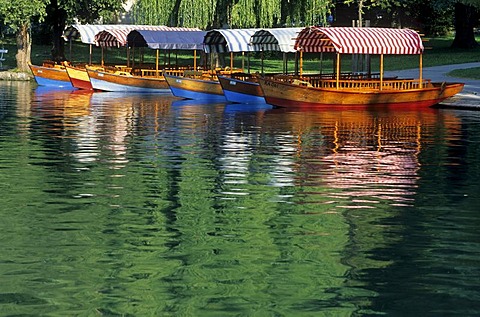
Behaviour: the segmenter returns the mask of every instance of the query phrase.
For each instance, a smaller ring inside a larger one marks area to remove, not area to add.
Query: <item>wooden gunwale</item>
[[[89,77],[100,80],[122,85],[135,87],[155,89],[168,89],[168,85],[166,82],[164,77],[148,77],[134,76],[126,72],[114,73],[109,72],[105,71],[94,70],[87,68],[87,70]]]
[[[363,90],[367,89],[372,91],[377,90],[396,90],[398,91],[420,89],[423,87],[427,87],[431,86],[431,80],[427,79],[422,81],[418,79],[393,79],[383,78],[379,80],[375,78],[367,79],[326,79],[323,77],[318,76],[306,77],[289,77],[275,76],[275,80],[287,83],[316,88],[323,88],[343,90]]]

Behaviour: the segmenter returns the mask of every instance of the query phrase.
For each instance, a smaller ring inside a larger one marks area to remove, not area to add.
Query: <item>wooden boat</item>
[[[286,28],[270,28],[257,30],[250,38],[250,44],[254,51],[261,52],[262,60],[261,74],[264,74],[263,59],[263,53],[266,51],[275,51],[283,53],[283,73],[288,73],[287,60],[287,54],[295,52],[294,47],[296,35],[304,28],[295,28],[290,27]],[[218,76],[221,85],[226,98],[228,102],[237,103],[265,103],[262,90],[257,80],[258,74],[252,74],[236,73],[229,76]],[[265,76],[273,76],[273,74]]]
[[[263,92],[259,83],[256,75],[240,73],[229,75],[219,75],[218,79],[222,88],[225,98],[228,102],[237,103],[265,103]]]
[[[221,102],[226,101],[221,85],[216,76],[207,72],[197,71],[186,71],[183,76],[178,76],[166,74],[164,76],[173,95],[181,98],[192,99],[198,99]]]
[[[257,103],[265,103],[264,93],[258,79],[261,75],[257,74],[234,73],[230,75],[219,75],[218,79],[222,87],[226,100],[233,103],[244,103],[248,104]],[[326,79],[330,79],[335,78],[333,74],[311,75],[297,76],[293,75],[271,74],[262,75],[263,78],[272,78],[285,76],[293,80],[298,79],[307,80],[312,77]],[[349,73],[342,73],[340,78],[348,78],[349,80],[360,77],[362,76]]]
[[[142,76],[132,75],[131,72],[118,70],[112,72],[95,68],[86,67],[87,71],[93,89],[98,90],[116,92],[146,92],[165,93],[169,93],[170,91],[169,87],[165,79],[161,74],[161,72],[154,70],[147,70],[159,74],[156,76]],[[146,73],[147,71],[142,72]]]
[[[93,88],[85,66],[74,66],[66,65],[65,68],[69,78],[73,87],[80,89],[87,90],[93,90]]]
[[[463,88],[464,83],[433,83],[428,80],[423,81],[402,79],[385,81],[375,80],[340,80],[316,80],[310,79],[306,80],[278,78],[263,78],[259,80],[267,103],[278,107],[291,107],[312,108],[326,106],[367,106],[371,105],[382,106],[389,106],[428,107],[436,104],[460,92]]]
[[[238,72],[243,72],[244,64],[241,69],[235,68],[233,64],[234,60],[233,56],[235,52],[248,52],[253,50],[250,44],[250,38],[257,29],[216,29],[208,31],[205,35],[203,40],[204,50],[207,54],[214,53],[230,53],[230,66],[223,69],[218,69],[207,71],[194,71],[186,73],[182,76],[175,76],[165,75],[167,81],[173,94],[178,97],[190,99],[199,99],[222,102],[227,101],[217,75],[228,75]]]
[[[336,52],[336,74],[334,78],[327,79],[320,77],[302,77],[301,71],[299,79],[289,76],[280,76],[273,78],[260,78],[259,82],[262,88],[266,102],[274,106],[283,107],[297,107],[308,108],[342,106],[375,106],[428,107],[436,104],[462,91],[464,83],[433,83],[427,79],[423,79],[422,68],[422,55],[424,48],[419,34],[413,30],[405,29],[338,27],[310,27],[302,30],[296,40],[295,47],[301,52]],[[380,59],[380,70],[378,78],[370,76],[358,77],[349,79],[341,77],[340,61],[342,54],[359,54],[378,55]],[[419,79],[383,78],[384,54],[416,54],[420,56]]]
[[[179,49],[186,50],[193,50],[195,54],[197,49],[203,49],[203,44],[202,42],[205,32],[195,28],[183,28],[161,27],[145,28],[139,27],[128,30],[106,30],[96,34],[95,39],[98,45],[103,47],[122,46],[127,45],[130,49],[147,47],[156,51],[156,57],[155,64],[147,65],[141,61],[137,64],[133,61],[130,65],[119,67],[118,65],[114,68],[96,69],[87,66],[87,72],[91,81],[93,89],[114,92],[138,92],[161,93],[172,93],[165,79],[164,74],[167,73],[177,75],[181,75],[188,67],[168,64],[168,67],[161,66],[159,62],[160,49],[171,50]],[[196,61],[196,54],[194,56],[194,68]]]
[[[37,65],[29,64],[29,66],[33,74],[34,78],[38,85],[45,86],[57,87],[62,88],[73,88],[68,75],[66,71],[65,66],[57,64],[53,62],[44,62],[42,66]]]

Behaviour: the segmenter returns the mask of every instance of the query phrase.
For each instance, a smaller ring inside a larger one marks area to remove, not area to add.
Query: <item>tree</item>
[[[452,13],[450,20],[455,30],[455,37],[451,47],[458,48],[474,48],[478,46],[478,44],[475,39],[474,28],[478,25],[479,19],[480,0],[434,0],[430,2],[428,0],[427,3],[430,7],[431,11],[434,12],[431,16],[444,16],[450,12]]]
[[[31,22],[34,20],[42,21],[46,14],[45,8],[46,4],[44,0],[17,0],[13,1],[9,0],[0,0],[0,15],[4,18],[4,23],[13,29],[16,33],[17,55],[16,53],[17,68],[21,71],[28,71],[31,58],[31,39],[30,32]]]
[[[277,0],[265,0],[261,1],[255,0],[136,0],[134,7],[134,18],[137,24],[162,24],[172,26],[198,27],[204,29],[220,28],[226,25],[239,28],[258,27],[270,27],[284,25],[308,25],[325,24],[330,9],[333,5],[333,0],[309,0],[299,1]]]
[[[480,0],[475,1],[465,1],[463,2],[459,1],[454,4],[455,16],[454,24],[455,28],[455,37],[451,47],[458,48],[474,48],[479,46],[475,39],[474,27],[478,25],[479,18],[478,11],[480,7]]]
[[[126,0],[51,0],[46,9],[48,16],[47,23],[51,29],[53,46],[52,47],[52,60],[65,60],[65,43],[62,37],[63,32],[67,23],[73,22],[74,19],[82,23],[93,23],[101,18],[104,20],[110,20],[114,19],[115,15],[119,13],[123,10],[122,5]]]
[[[442,29],[442,25],[448,27],[453,25],[455,29],[455,37],[451,47],[458,48],[473,48],[479,46],[475,39],[474,28],[478,25],[479,19],[480,0],[434,0],[430,1],[412,0],[377,0],[376,2],[389,7],[399,6],[409,10],[416,11],[417,16],[425,22],[427,31],[428,30],[433,34],[439,33]],[[347,0],[352,3],[355,0]],[[449,13],[453,13],[450,17]]]

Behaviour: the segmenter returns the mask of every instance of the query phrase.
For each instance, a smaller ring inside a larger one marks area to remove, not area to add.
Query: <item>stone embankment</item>
[[[0,71],[0,80],[19,81],[26,81],[33,80],[33,75],[29,73],[22,72],[4,71]]]

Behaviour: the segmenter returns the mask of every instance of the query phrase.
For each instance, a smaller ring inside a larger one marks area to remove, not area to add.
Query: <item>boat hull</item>
[[[64,67],[56,66],[58,67],[51,67],[34,65],[30,64],[29,66],[33,74],[34,78],[38,85],[43,86],[55,87],[64,88],[74,88],[70,81],[70,79]]]
[[[265,99],[260,84],[256,80],[252,79],[250,81],[242,80],[237,78],[226,76],[218,76],[219,81],[226,99],[228,102],[237,103],[265,103]]]
[[[93,87],[90,81],[86,68],[74,67],[70,66],[66,66],[66,71],[70,79],[70,81],[73,87],[80,89],[87,90],[93,90]]]
[[[276,107],[305,108],[338,107],[382,106],[395,107],[430,107],[462,91],[464,83],[435,83],[423,88],[400,90],[377,90],[359,89],[355,90],[327,88],[316,88],[269,79],[258,79],[262,88],[266,102]]]
[[[197,99],[213,101],[220,102],[225,102],[226,100],[225,96],[218,80],[207,80],[199,79],[177,76],[167,75],[166,73],[165,78],[174,96],[187,99]]]
[[[93,89],[98,90],[116,92],[137,92],[160,93],[171,93],[167,83],[163,77],[158,77],[152,78],[128,75],[125,73],[122,74],[112,73],[87,68],[87,72]]]

